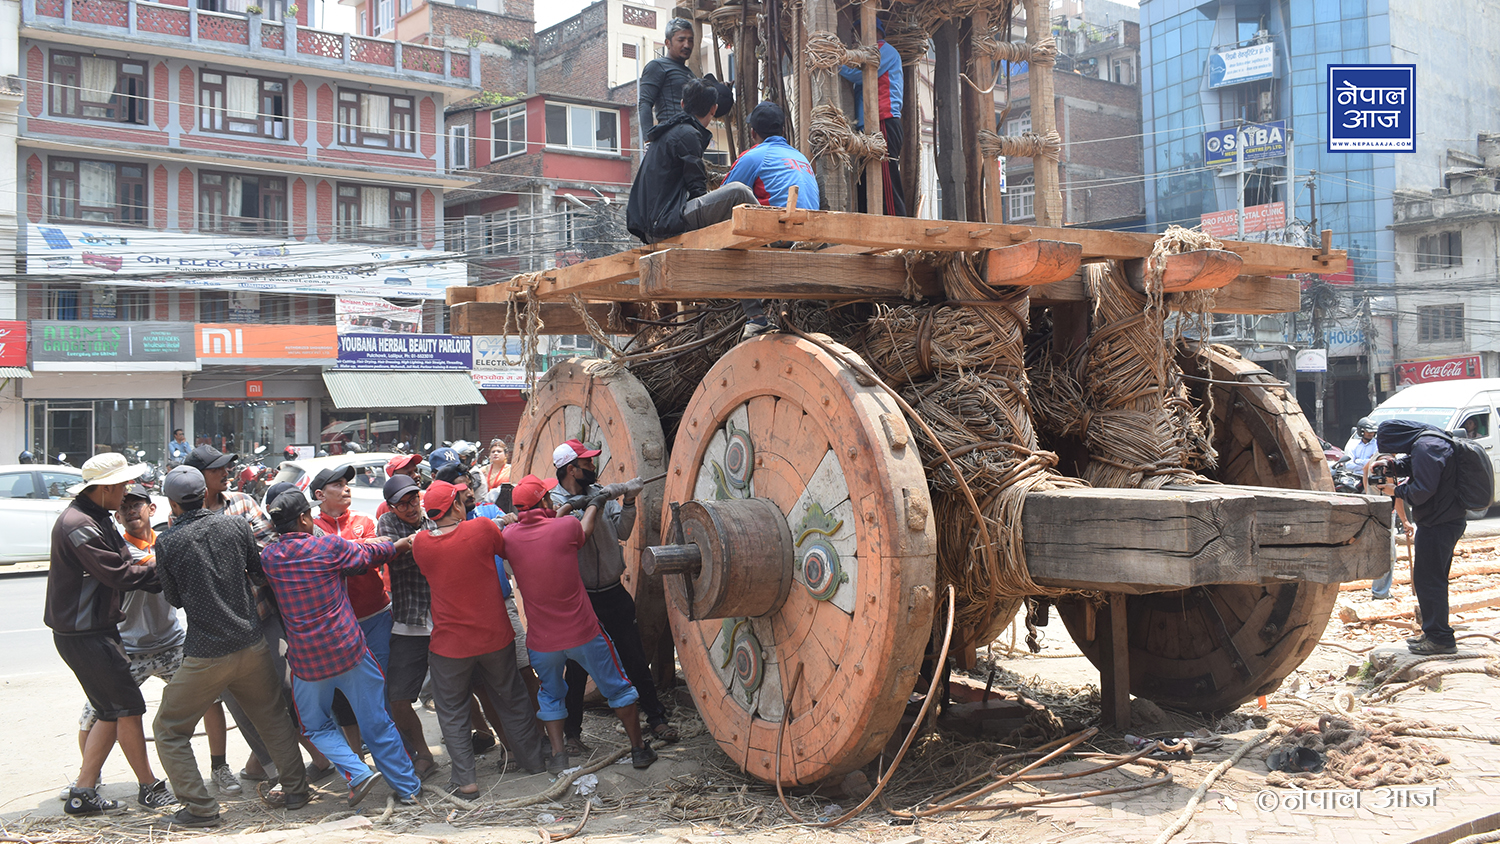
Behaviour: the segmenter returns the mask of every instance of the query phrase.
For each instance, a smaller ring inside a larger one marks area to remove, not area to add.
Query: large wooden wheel
[[[716,363],[690,400],[678,430],[664,497],[668,503],[766,498],[775,509],[740,505],[785,521],[788,530],[761,530],[765,547],[784,541],[792,581],[782,600],[774,576],[752,602],[730,594],[718,605],[757,606],[758,617],[690,619],[692,578],[667,575],[668,612],[681,666],[704,722],[724,751],[748,773],[773,781],[780,752],[782,783],[810,783],[858,768],[878,754],[899,722],[931,633],[935,577],[935,535],[923,466],[899,408],[879,387],[859,385],[852,373],[809,341],[778,334],[739,344]],[[699,518],[688,531],[714,530],[706,509],[688,504]],[[804,672],[787,715],[784,698],[798,664]],[[777,731],[787,718],[786,736],[778,752]],[[723,520],[729,531],[744,520]]]
[[[553,365],[537,383],[519,427],[514,448],[512,477],[516,482],[529,473],[545,479],[556,475],[551,456],[556,446],[571,438],[597,444],[602,453],[595,459],[600,484],[657,476],[667,470],[667,456],[661,424],[647,391],[630,372],[604,370],[605,362],[593,359],[575,359]],[[642,549],[659,543],[662,482],[649,483],[637,498],[637,520],[623,550],[626,569],[621,582],[635,598],[639,630],[646,655],[653,656],[667,625],[660,578],[647,578],[639,571]]]
[[[1131,694],[1189,711],[1221,711],[1274,690],[1316,647],[1337,599],[1339,585],[1292,582],[1270,586],[1223,584],[1172,592],[1128,596],[1127,607]],[[1300,408],[1268,374],[1227,347],[1215,346],[1207,350],[1208,371],[1201,371],[1194,355],[1182,354],[1179,359],[1188,374],[1228,383],[1213,383],[1215,439],[1220,469],[1212,476],[1223,483],[1332,491],[1331,479],[1318,441]],[[1088,638],[1090,608],[1082,600],[1059,603],[1059,613],[1079,648],[1097,665],[1101,665],[1100,640]],[[1101,612],[1096,625],[1108,624],[1107,616]]]

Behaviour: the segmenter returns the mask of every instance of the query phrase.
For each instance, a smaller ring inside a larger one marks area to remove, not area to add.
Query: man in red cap
[[[388,480],[399,475],[410,477],[420,489],[421,483],[420,466],[424,460],[421,454],[395,455],[386,462],[385,473]],[[391,512],[391,506],[383,499],[377,507],[375,518],[378,522],[386,513]]]
[[[495,556],[505,556],[506,545],[499,527],[489,519],[468,519],[462,496],[467,485],[437,480],[424,492],[422,504],[433,525],[413,535],[413,558],[431,588],[431,632],[428,662],[438,720],[450,758],[450,786],[463,796],[479,793],[470,730],[471,678],[477,673],[491,696],[522,769],[535,773],[544,769],[543,738],[537,728],[530,696],[517,668],[514,631],[507,616]]]
[[[640,696],[621,667],[614,645],[601,627],[579,573],[578,555],[599,519],[601,495],[580,503],[586,508],[581,520],[557,517],[543,504],[558,481],[529,475],[513,488],[512,498],[520,519],[505,530],[505,556],[525,600],[528,622],[527,644],[533,669],[539,677],[538,716],[544,723],[552,747],[547,769],[555,774],[568,768],[568,754],[564,740],[567,688],[563,667],[571,659],[586,670],[623,725],[632,747],[632,763],[637,769],[649,767],[658,756],[643,739],[636,703]]]

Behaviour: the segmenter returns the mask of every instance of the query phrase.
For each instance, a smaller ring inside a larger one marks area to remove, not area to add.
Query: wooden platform
[[[1199,485],[1160,490],[1080,489],[1031,493],[1027,498],[1023,519],[1027,568],[1040,584],[1136,594],[1169,591],[1210,584],[1259,584],[1293,581],[1339,583],[1381,575],[1389,566],[1391,508],[1388,498],[1244,486]]]

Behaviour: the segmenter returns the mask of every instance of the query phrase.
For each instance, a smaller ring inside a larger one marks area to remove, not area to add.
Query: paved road
[[[15,574],[0,577],[0,677],[6,678],[23,675],[68,671],[56,653],[50,631],[43,623],[43,607],[46,589],[46,572]]]

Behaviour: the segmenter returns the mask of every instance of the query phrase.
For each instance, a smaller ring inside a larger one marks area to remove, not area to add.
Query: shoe
[[[258,789],[260,798],[264,805],[270,808],[277,809],[296,810],[306,806],[310,798],[307,792],[289,794],[284,791],[282,786],[278,784],[268,790]]]
[[[564,747],[565,752],[570,755],[587,756],[592,753],[592,749],[581,741],[581,736],[570,736],[565,738]]]
[[[774,328],[765,317],[748,319],[742,329],[741,337],[741,341],[747,340],[772,330]]]
[[[410,795],[400,796],[396,796],[396,802],[400,805],[407,806],[420,805],[419,796],[419,792]]]
[[[1413,637],[1409,637],[1404,640],[1408,646],[1414,645],[1425,641],[1425,634],[1424,634]]]
[[[652,739],[668,744],[676,744],[680,739],[680,735],[676,728],[667,723],[663,722],[649,727],[649,732]]]
[[[260,782],[275,779],[277,775],[273,765],[270,769],[264,769],[260,774],[252,774],[247,769],[243,769],[237,774],[240,780],[255,782]]]
[[[63,788],[58,795],[59,800],[65,802],[69,799],[71,792],[76,786],[76,780]],[[95,790],[105,787],[105,784],[101,777],[96,782]]]
[[[555,775],[559,775],[570,767],[569,758],[568,754],[566,750],[560,754],[553,754],[549,753],[546,758],[546,769],[549,774]]]
[[[414,765],[414,770],[418,777],[420,782],[424,782],[439,771],[440,766],[433,760],[426,769],[416,769]]]
[[[336,769],[334,765],[330,762],[328,765],[320,767],[316,765],[310,765],[306,767],[306,777],[309,782],[317,782],[322,780],[334,773]]]
[[[223,764],[213,768],[211,777],[220,794],[239,794],[243,792],[243,787],[228,764]]]
[[[492,734],[481,732],[474,732],[471,737],[471,747],[476,754],[482,753],[492,748],[496,745],[496,739]]]
[[[631,754],[632,766],[637,769],[646,769],[658,759],[658,754],[647,743],[641,747],[632,749]]]
[[[1408,644],[1408,650],[1413,654],[1425,656],[1430,655],[1457,654],[1456,644],[1441,645],[1425,638],[1421,641]]]
[[[348,804],[351,808],[357,806],[368,794],[377,783],[383,779],[383,774],[377,771],[368,777],[351,787],[351,791],[348,800]]]
[[[98,795],[96,788],[85,788],[71,787],[64,808],[65,813],[72,815],[92,815],[121,809],[120,802],[104,798]]]
[[[143,806],[151,809],[160,810],[174,805],[178,802],[168,788],[167,780],[159,779],[153,783],[147,784],[140,784],[138,790],[138,802]],[[228,770],[227,765],[224,770]]]
[[[175,813],[170,820],[171,825],[192,828],[200,828],[218,826],[222,823],[218,811],[210,816],[201,816],[192,814],[188,808],[184,807]]]

